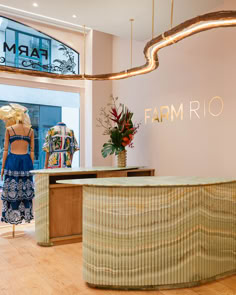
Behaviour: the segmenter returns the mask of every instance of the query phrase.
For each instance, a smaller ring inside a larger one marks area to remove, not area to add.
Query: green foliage
[[[101,149],[102,155],[105,159],[108,155],[111,155],[115,153],[115,155],[118,155],[123,149],[124,151],[124,147],[121,147],[119,148],[112,143],[110,142],[104,144],[102,150]]]
[[[102,155],[105,159],[108,155],[110,155],[114,154],[115,150],[114,145],[111,143],[105,143],[103,146],[102,150],[101,153],[102,151]]]
[[[116,127],[114,128],[113,128],[110,136],[111,138],[111,140],[114,145],[114,146],[119,147],[121,146],[122,142],[122,134],[118,128]]]

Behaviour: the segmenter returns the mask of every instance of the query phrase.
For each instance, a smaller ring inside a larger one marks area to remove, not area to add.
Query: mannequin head
[[[11,126],[15,124],[23,124],[28,126],[31,127],[31,123],[30,118],[28,114],[28,110],[27,108],[23,106],[18,104],[10,103],[9,105],[1,107],[0,110],[0,119],[4,121],[7,127]]]

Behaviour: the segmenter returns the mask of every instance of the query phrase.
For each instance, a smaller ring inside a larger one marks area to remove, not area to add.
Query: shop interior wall
[[[128,79],[113,82],[113,94],[119,97],[121,102],[125,103],[134,113],[134,121],[143,123],[135,137],[134,149],[128,149],[128,165],[145,165],[155,168],[157,175],[172,175],[227,176],[235,176],[236,156],[235,150],[236,144],[235,130],[236,122],[236,86],[235,82],[236,70],[236,57],[235,53],[236,41],[236,28],[226,28],[213,30],[196,35],[170,47],[161,50],[159,54],[160,67],[152,73]],[[113,37],[113,71],[118,71],[128,68],[130,63],[129,56],[130,41],[115,37]],[[171,108],[171,104],[177,110],[183,103],[183,120],[179,119],[169,120],[163,117],[163,122],[148,120],[145,125],[145,109],[153,109],[148,113],[152,118],[155,107],[160,117],[160,109],[163,105]],[[144,64],[143,49],[146,42],[134,42],[133,49],[133,66]],[[210,101],[215,96],[221,97],[224,104],[223,113],[218,116],[214,116],[210,113],[216,114],[220,112],[221,104],[220,99],[215,99],[208,109]],[[223,9],[236,9],[236,4],[231,1],[226,1],[225,7],[216,7],[216,10]],[[192,117],[190,119],[190,103],[193,108],[199,106],[197,113],[191,112]]]

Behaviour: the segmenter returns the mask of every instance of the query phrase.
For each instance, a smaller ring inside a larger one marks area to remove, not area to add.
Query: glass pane
[[[0,159],[2,159],[3,155],[4,144],[5,130],[5,125],[3,121],[1,119],[0,122]]]
[[[33,69],[37,68],[40,63],[40,59],[39,50],[40,38],[29,35],[24,34],[19,32],[19,34],[17,31],[18,37],[18,41],[19,47],[17,50],[18,63],[18,67],[23,68]]]
[[[20,103],[23,105],[28,108],[29,114],[31,121],[32,127],[34,131],[34,135],[35,153],[35,160],[38,160],[39,158],[39,139],[38,135],[39,123],[39,105],[26,104]]]
[[[7,48],[5,48],[5,65],[8,66],[16,66],[15,61],[16,56],[14,52],[14,49],[10,50],[15,44],[15,31],[11,30],[7,30],[6,34],[6,38]],[[8,48],[10,49],[7,49]]]
[[[35,144],[34,148],[35,152],[34,153],[35,160],[38,161],[39,159],[39,130],[38,126],[33,126],[32,124],[32,128],[34,129],[34,146]]]
[[[39,59],[39,55],[38,51],[39,47],[39,39],[40,38],[29,35],[24,34],[19,32],[18,36],[19,40],[19,50],[18,54],[22,56],[23,57],[32,57],[32,59]],[[34,50],[35,49],[37,50]]]
[[[50,54],[51,48],[51,44],[50,40],[45,39],[41,39],[41,49],[44,49],[45,50],[41,56],[41,63],[44,65],[48,66],[50,63],[51,56]]]
[[[69,48],[63,44],[55,40],[52,40],[52,61],[53,66],[52,68],[55,73],[64,74],[77,74],[78,72],[78,55],[77,55]]]

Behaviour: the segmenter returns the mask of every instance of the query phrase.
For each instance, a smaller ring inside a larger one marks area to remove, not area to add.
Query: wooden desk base
[[[126,170],[97,171],[57,174],[36,174],[36,178],[35,221],[36,237],[38,245],[43,246],[49,246],[81,242],[82,240],[82,186],[68,185],[60,184],[56,183],[57,180],[66,179],[96,178],[115,177],[149,176],[154,176],[154,169],[128,169]]]

